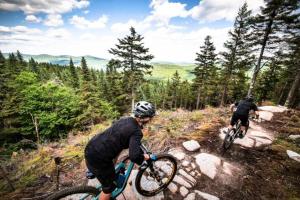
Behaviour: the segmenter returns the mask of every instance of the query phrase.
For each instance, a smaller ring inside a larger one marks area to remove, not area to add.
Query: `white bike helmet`
[[[140,101],[138,102],[137,102],[134,108],[134,111],[133,112],[135,117],[143,118],[148,117],[154,117],[156,112],[154,107],[151,103],[144,101]]]

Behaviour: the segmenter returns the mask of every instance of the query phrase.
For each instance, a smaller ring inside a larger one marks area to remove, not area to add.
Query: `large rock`
[[[178,188],[177,185],[171,182],[168,186],[168,188],[173,194],[177,192]]]
[[[195,193],[191,193],[183,200],[195,200],[196,198],[196,194]]]
[[[290,158],[296,161],[300,162],[300,155],[297,153],[293,151],[289,150],[287,150],[287,153]]]
[[[170,150],[169,153],[170,154],[174,156],[175,158],[179,160],[179,161],[184,159],[186,156],[186,154],[179,149],[172,149],[174,150]]]
[[[190,141],[183,142],[183,145],[185,149],[192,152],[197,150],[200,149],[200,145],[197,141],[193,140],[188,140]]]
[[[266,111],[260,111],[259,114],[259,118],[260,118],[266,121],[271,121],[273,117],[274,114],[272,112]]]
[[[187,188],[192,188],[192,185],[183,178],[181,176],[175,175],[174,179],[172,180],[177,183],[178,183],[178,184],[186,187]]]
[[[258,108],[260,109],[258,110],[262,111],[266,111],[276,113],[274,112],[279,112],[279,113],[283,112],[287,110],[287,107],[281,106],[262,106]]]
[[[187,179],[188,180],[194,185],[196,184],[196,180],[190,175],[185,171],[183,169],[179,169],[179,171],[178,171],[180,175],[181,175]]]
[[[183,186],[180,187],[180,192],[181,196],[185,197],[188,193],[189,192],[188,189]]]
[[[206,193],[196,190],[195,191],[196,193],[203,198],[207,200],[219,200],[219,198],[210,194]]]
[[[300,135],[291,135],[290,134],[289,139],[295,140],[299,138],[300,138]]]
[[[195,155],[197,165],[198,165],[202,173],[208,176],[209,178],[214,179],[217,173],[217,169],[220,164],[221,164],[221,160],[219,157],[206,153],[201,153],[196,156]]]

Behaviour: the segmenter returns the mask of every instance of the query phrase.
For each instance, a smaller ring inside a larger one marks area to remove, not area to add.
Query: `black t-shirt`
[[[237,105],[237,108],[235,112],[236,113],[240,115],[249,115],[250,110],[252,110],[257,111],[258,109],[256,105],[252,102],[250,102],[246,100],[241,100],[240,102],[236,102],[235,105],[236,107]]]
[[[141,140],[143,136],[141,128],[137,122],[133,117],[126,117],[128,118],[123,118],[117,121],[110,127],[103,132],[96,135],[89,141],[86,147],[86,151],[91,159],[95,161],[110,162],[117,156],[118,156],[123,149],[129,148],[129,154],[130,160],[138,164],[142,163],[144,159],[143,152],[140,147],[141,145]]]

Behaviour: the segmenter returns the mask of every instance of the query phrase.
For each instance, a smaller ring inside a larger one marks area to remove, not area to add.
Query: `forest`
[[[107,119],[115,119],[131,112],[132,105],[138,100],[146,100],[152,102],[158,110],[175,110],[179,108],[189,110],[198,110],[210,106],[216,107],[225,106],[235,101],[242,99],[248,94],[253,94],[258,103],[266,102],[270,104],[286,106],[290,108],[300,108],[300,34],[299,1],[295,0],[285,1],[275,1],[266,2],[266,7],[262,8],[259,14],[253,15],[246,3],[240,8],[232,28],[228,33],[228,37],[224,44],[225,51],[217,53],[212,38],[208,35],[199,47],[199,51],[195,54],[194,68],[191,73],[195,76],[192,81],[184,80],[178,72],[174,73],[169,80],[159,80],[154,77],[148,78],[152,71],[153,67],[151,62],[154,57],[144,45],[142,35],[136,32],[135,28],[131,27],[127,36],[119,39],[117,44],[108,51],[114,57],[108,63],[105,70],[96,70],[86,64],[86,59],[82,57],[80,66],[76,67],[70,57],[69,65],[64,66],[47,63],[38,63],[32,58],[28,61],[24,60],[20,51],[10,53],[6,59],[0,51],[0,145],[11,152],[21,148],[19,142],[24,139],[28,139],[40,144],[47,141],[55,140],[66,137],[69,132],[75,130],[86,130]]]

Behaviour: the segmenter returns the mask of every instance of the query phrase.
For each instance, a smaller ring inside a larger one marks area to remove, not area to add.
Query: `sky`
[[[117,44],[118,38],[122,38],[129,34],[129,29],[132,25],[144,38],[144,44],[154,56],[153,61],[184,62],[194,62],[195,56],[207,35],[211,36],[217,52],[224,50],[223,44],[228,38],[228,31],[232,28],[234,20],[239,8],[244,2],[248,2],[248,7],[255,13],[259,12],[260,6],[264,5],[262,0],[140,0],[0,0],[0,51],[5,52],[14,52],[18,49],[21,53],[32,54],[43,54],[80,56],[89,55],[107,59],[112,58],[108,51]]]

